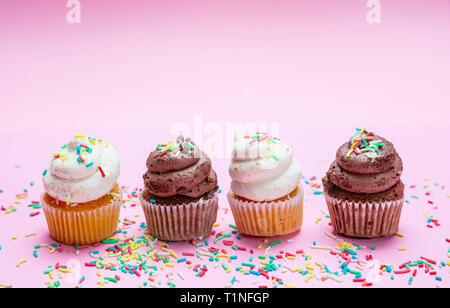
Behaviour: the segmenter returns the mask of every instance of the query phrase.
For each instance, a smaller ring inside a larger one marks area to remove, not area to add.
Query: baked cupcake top
[[[285,196],[294,191],[299,184],[301,179],[301,169],[298,163],[293,158],[293,154],[290,146],[275,138],[270,137],[267,133],[257,132],[255,135],[236,138],[233,149],[231,163],[229,167],[229,173],[232,179],[231,186],[231,190],[238,196],[254,201],[271,201]]]
[[[155,196],[165,198],[178,196],[194,198],[200,197],[210,192],[217,190],[217,176],[215,172],[212,168],[211,161],[207,154],[200,150],[196,144],[191,139],[180,136],[176,140],[158,145],[156,149],[150,153],[146,163],[148,170],[143,176],[145,188],[144,195],[151,194]]]
[[[402,161],[391,142],[386,139],[364,129],[357,129],[356,133],[348,141],[338,148],[335,161],[331,165],[327,173],[328,179],[334,184],[340,188],[349,192],[358,193],[378,193],[388,190],[399,182],[403,169]]]
[[[53,154],[48,167],[43,174],[43,183],[45,191],[52,197],[60,201],[66,202],[68,205],[96,200],[109,193],[115,185],[120,171],[120,161],[118,153],[114,146],[105,141],[82,135],[76,135],[70,139],[69,143],[61,147],[58,151]]]

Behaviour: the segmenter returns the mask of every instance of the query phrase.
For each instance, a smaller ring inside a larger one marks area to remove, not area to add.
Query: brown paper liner
[[[403,203],[403,199],[386,202],[356,202],[332,198],[325,193],[325,196],[329,211],[332,227],[337,233],[352,237],[365,238],[377,238],[396,234],[398,230]]]
[[[236,224],[236,226],[240,233],[256,236],[273,236],[289,234],[298,230],[301,228],[303,216],[303,189],[300,185],[295,191],[281,200],[265,202],[256,202],[248,200],[243,200],[236,197],[233,192],[229,191],[227,196]]]
[[[194,240],[209,236],[217,217],[218,203],[218,195],[216,192],[213,198],[207,199],[201,199],[197,201],[186,204],[172,205],[161,205],[156,203],[152,203],[144,199],[140,192],[140,200],[146,219],[149,234],[161,240],[170,241],[175,241]]]
[[[122,198],[105,197],[95,201],[96,205],[90,204],[86,206],[81,205],[78,209],[76,204],[72,207],[58,206],[47,202],[51,197],[41,194],[41,202],[48,226],[51,237],[64,244],[71,245],[86,245],[101,241],[111,236],[117,230]]]

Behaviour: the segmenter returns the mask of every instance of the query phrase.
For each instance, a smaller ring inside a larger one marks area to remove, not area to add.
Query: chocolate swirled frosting
[[[180,136],[174,141],[159,145],[149,156],[146,163],[148,170],[143,176],[145,188],[142,194],[145,199],[151,202],[157,202],[163,204],[171,205],[192,202],[203,198],[208,199],[213,197],[218,188],[217,176],[215,171],[212,169],[211,160],[207,154],[200,150],[196,144],[191,139]]]
[[[392,200],[403,197],[404,186],[400,179],[403,169],[402,161],[395,149],[392,143],[384,138],[362,129],[357,131],[348,142],[344,143],[337,151],[335,160],[331,165],[323,181],[325,190],[332,196],[347,199],[354,199],[370,201],[374,201],[379,199]]]

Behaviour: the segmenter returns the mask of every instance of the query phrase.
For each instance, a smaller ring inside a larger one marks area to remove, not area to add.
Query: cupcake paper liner
[[[289,234],[298,230],[301,228],[303,216],[303,196],[304,192],[303,188],[299,185],[299,192],[294,196],[282,201],[271,201],[265,202],[243,201],[234,197],[231,191],[228,192],[227,196],[235,221],[237,228],[240,233],[256,236],[273,236]]]
[[[218,203],[218,195],[216,192],[213,198],[207,199],[201,199],[197,201],[186,204],[172,205],[164,205],[149,202],[142,197],[142,193],[139,194],[140,200],[146,218],[149,234],[161,240],[172,241],[194,240],[203,238],[210,235],[217,217]]]
[[[121,205],[122,198],[113,199],[109,203],[96,208],[79,211],[70,211],[69,208],[57,207],[47,204],[44,200],[45,193],[41,195],[41,202],[51,236],[59,242],[69,245],[86,245],[101,241],[113,235],[117,228]]]
[[[403,199],[386,202],[356,202],[332,198],[325,193],[325,196],[329,211],[331,221],[333,228],[337,233],[352,237],[367,238],[374,238],[392,235],[398,232],[401,213],[403,203]]]

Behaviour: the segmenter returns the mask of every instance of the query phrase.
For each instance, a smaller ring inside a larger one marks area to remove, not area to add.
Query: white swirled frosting
[[[231,186],[231,190],[237,195],[253,201],[271,201],[285,196],[294,191],[299,184],[301,179],[301,169],[298,163],[293,159],[293,155],[290,146],[278,140],[271,138],[266,133],[259,133],[250,137],[242,137],[236,138],[233,149],[233,157],[229,168],[229,172],[232,179]]]
[[[105,141],[101,141],[87,136],[74,136],[67,145],[60,148],[57,152],[53,154],[48,168],[44,172],[43,181],[44,189],[49,195],[58,200],[72,204],[88,202],[99,199],[110,192],[116,184],[120,169],[120,161],[118,153],[114,146]]]

